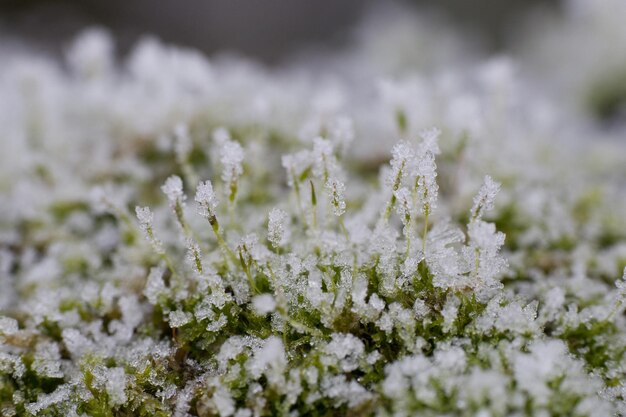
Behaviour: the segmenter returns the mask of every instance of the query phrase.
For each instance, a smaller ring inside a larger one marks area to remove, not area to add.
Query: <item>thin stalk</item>
[[[405,165],[407,161],[403,161],[394,180],[392,187],[392,195],[390,200],[388,203],[383,216],[384,221],[387,222],[391,215],[391,213],[396,201],[395,191],[397,191],[400,186]]]
[[[258,289],[250,271],[250,269],[249,264],[246,263],[243,256],[242,248],[240,246],[239,253],[239,257],[240,263],[246,275],[249,282],[250,286],[255,294],[259,294],[260,292]]]
[[[317,228],[317,201],[314,184],[313,184],[312,180],[309,180],[310,187],[311,191],[312,219],[312,227],[315,231]]]
[[[210,225],[213,231],[219,246],[229,256],[235,265],[237,261],[237,257],[227,244],[220,233],[218,220],[214,215],[210,215],[208,219]],[[228,258],[225,258],[225,261],[228,262]]]
[[[425,253],[426,241],[428,229],[428,225],[429,215],[430,210],[429,206],[425,206],[424,215],[424,224],[422,238],[422,253]]]

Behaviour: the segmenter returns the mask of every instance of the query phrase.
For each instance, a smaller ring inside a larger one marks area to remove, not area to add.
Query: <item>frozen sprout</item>
[[[279,248],[288,242],[290,234],[289,223],[289,214],[283,210],[275,208],[269,212],[268,227],[268,239],[274,248]]]
[[[482,218],[484,212],[492,210],[496,196],[500,189],[500,184],[494,181],[488,174],[484,179],[484,183],[481,187],[477,195],[474,197],[473,204],[471,211],[471,219],[476,220]]]
[[[174,175],[167,178],[167,179],[161,188],[163,192],[167,197],[171,205],[172,204],[180,204],[184,199],[183,187],[183,183],[181,178],[175,175]]]
[[[136,216],[139,221],[139,225],[149,243],[151,244],[154,250],[158,253],[163,253],[163,245],[161,241],[156,237],[153,227],[154,216],[152,212],[149,207],[141,207],[137,206],[135,209]]]
[[[198,205],[199,209],[199,214],[206,218],[210,218],[215,217],[215,211],[219,202],[213,188],[211,181],[206,181],[198,183],[195,199]]]
[[[231,140],[225,140],[221,147],[220,158],[223,168],[222,175],[222,179],[226,184],[230,184],[236,181],[243,172],[243,168],[242,163],[244,159],[244,153],[243,149],[239,143]]]
[[[326,183],[325,186],[329,196],[333,210],[333,212],[336,216],[340,216],[345,213],[346,205],[344,198],[345,189],[345,185],[340,181],[331,177]]]

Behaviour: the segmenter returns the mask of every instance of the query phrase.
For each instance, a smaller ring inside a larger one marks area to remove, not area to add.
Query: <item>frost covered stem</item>
[[[425,253],[426,242],[428,230],[428,223],[429,219],[430,207],[429,205],[425,205],[424,208],[424,223],[422,239],[422,253]]]
[[[312,227],[314,230],[317,229],[317,201],[314,184],[313,184],[312,180],[309,180],[310,187],[311,191],[311,200],[312,222]]]
[[[266,264],[270,274],[275,293],[277,302],[277,312],[285,322],[296,330],[302,333],[307,333],[313,336],[320,337],[324,336],[320,330],[310,327],[290,317],[288,313],[288,305],[281,287],[278,283],[278,280],[269,262]],[[287,332],[283,332],[283,340],[286,346]]]
[[[402,160],[401,164],[394,179],[392,186],[392,194],[389,202],[388,203],[384,213],[384,220],[386,223],[389,219],[396,201],[396,197],[395,192],[399,189],[403,176],[404,169],[406,164],[406,160]]]
[[[220,232],[219,228],[219,224],[217,219],[214,215],[208,219],[217,241],[222,250],[235,262],[237,258],[234,252],[230,248],[223,238]]]
[[[293,171],[293,169],[289,168],[289,175],[291,175],[293,179],[293,187],[297,202],[298,209],[301,216],[303,216],[303,212],[304,212],[302,205],[300,189],[300,185],[297,177]]]
[[[165,263],[168,268],[174,277],[179,280],[180,278],[175,269],[172,261],[164,249],[161,241],[157,238],[153,228],[154,215],[148,207],[141,207],[137,206],[135,210],[138,221],[139,219],[140,226],[146,237],[153,249]]]
[[[170,206],[174,212],[175,216],[184,236],[190,236],[190,230],[184,218],[184,202],[186,197],[183,191],[183,183],[180,177],[174,175],[169,177],[161,188],[169,200]]]
[[[348,233],[346,228],[342,217],[339,217],[338,220],[340,227],[344,236],[344,237],[348,243],[350,242]]]
[[[495,181],[488,175],[484,177],[484,182],[478,193],[474,198],[473,205],[470,212],[470,224],[482,218],[483,214],[487,211],[493,209],[495,198],[500,189],[501,184]]]
[[[237,258],[233,252],[228,246],[221,235],[219,223],[216,214],[216,209],[219,203],[213,188],[211,181],[199,182],[194,200],[198,203],[199,214],[207,219],[216,237],[218,244],[227,255],[236,263]]]
[[[256,285],[254,278],[252,276],[249,263],[246,262],[243,255],[243,251],[248,249],[244,245],[239,248],[239,260],[242,267],[245,273],[251,288],[255,294],[259,294],[260,292]]]

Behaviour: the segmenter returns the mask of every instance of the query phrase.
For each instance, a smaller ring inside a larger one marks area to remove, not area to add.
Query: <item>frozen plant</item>
[[[626,271],[626,208],[624,144],[604,141],[606,133],[585,117],[556,111],[561,103],[519,75],[514,57],[475,63],[444,56],[440,42],[410,46],[434,29],[442,43],[452,39],[427,25],[416,27],[406,11],[394,11],[365,24],[350,53],[318,57],[324,64],[313,69],[299,61],[272,70],[237,59],[209,61],[195,52],[143,39],[124,62],[115,60],[112,41],[105,31],[89,31],[72,46],[63,65],[31,52],[19,56],[0,47],[0,335],[0,415],[5,416],[87,416],[228,417],[357,415],[362,416],[626,416]],[[439,63],[433,72],[423,69],[425,56]],[[465,51],[462,41],[450,50]],[[193,205],[186,199],[195,186]],[[604,10],[599,2],[588,10]]]

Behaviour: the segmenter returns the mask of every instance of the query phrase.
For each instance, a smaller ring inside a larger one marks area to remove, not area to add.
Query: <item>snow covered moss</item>
[[[586,142],[574,147],[553,127],[571,121],[561,114],[548,121],[535,110],[545,98],[520,93],[525,82],[514,77],[514,64],[506,60],[489,61],[463,73],[401,75],[393,79],[363,52],[340,64],[351,76],[327,83],[301,69],[276,73],[233,61],[211,63],[192,52],[164,46],[153,40],[141,42],[126,63],[115,63],[107,34],[97,30],[78,41],[68,56],[69,71],[34,57],[13,57],[0,70],[0,107],[14,116],[0,124],[0,144],[14,156],[0,155],[0,414],[8,416],[269,416],[273,415],[452,416],[604,416],[626,414],[625,226],[623,176],[622,146]],[[600,168],[593,163],[608,148],[612,157]]]

